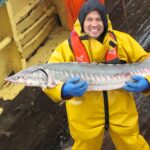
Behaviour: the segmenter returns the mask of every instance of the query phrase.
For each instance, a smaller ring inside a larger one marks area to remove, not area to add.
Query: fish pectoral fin
[[[49,88],[53,88],[59,84],[61,82],[59,81],[55,81],[51,79],[48,79],[47,87]]]

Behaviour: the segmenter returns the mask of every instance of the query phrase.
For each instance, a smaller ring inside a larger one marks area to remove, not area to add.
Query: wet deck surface
[[[108,10],[110,18],[113,24],[113,28],[118,30],[126,32],[133,36],[145,49],[146,50],[150,52],[150,11],[150,4],[149,0],[118,0],[114,2],[114,0],[106,0],[106,3]],[[123,1],[125,2],[123,5]]]

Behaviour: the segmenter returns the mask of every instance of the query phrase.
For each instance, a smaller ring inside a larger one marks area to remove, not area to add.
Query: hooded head
[[[104,25],[104,30],[102,34],[100,34],[100,37],[99,35],[98,40],[103,41],[104,38],[107,32],[108,28],[107,13],[105,6],[100,4],[98,1],[99,0],[90,0],[86,2],[83,6],[80,11],[79,16],[78,18],[81,26],[81,32],[85,32],[84,29],[84,23],[86,16],[90,13],[94,11],[97,11],[99,14],[101,18]]]

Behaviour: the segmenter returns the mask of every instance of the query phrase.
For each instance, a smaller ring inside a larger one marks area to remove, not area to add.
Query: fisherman
[[[74,140],[72,150],[100,150],[102,144],[104,133],[107,129],[117,150],[150,150],[149,146],[139,132],[138,119],[138,114],[132,92],[142,92],[147,94],[150,93],[150,77],[134,76],[133,77],[134,82],[129,81],[122,89],[107,91],[95,91],[87,92],[88,83],[85,81],[81,81],[79,77],[70,78],[66,83],[61,83],[52,89],[45,88],[44,92],[56,102],[66,101],[67,114],[71,136]],[[96,62],[110,63],[114,64],[121,63],[132,63],[142,61],[148,57],[147,53],[144,50],[130,35],[119,31],[113,30],[111,26],[108,25],[107,14],[105,6],[90,0],[85,3],[81,9],[77,20],[74,25],[74,29],[71,33],[70,38],[59,45],[49,59],[49,63],[56,62]]]

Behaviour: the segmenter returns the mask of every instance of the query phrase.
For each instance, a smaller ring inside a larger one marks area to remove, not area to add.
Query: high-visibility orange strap
[[[105,4],[105,0],[99,0],[100,4]]]
[[[75,31],[72,31],[71,36],[71,46],[77,62],[90,62],[90,59],[87,52],[85,47],[81,41],[79,37]]]
[[[109,32],[109,36],[114,40],[111,41],[110,39],[109,43],[109,47],[106,53],[105,58],[106,62],[109,62],[114,60],[118,58],[117,46],[115,42],[113,41],[116,41],[116,37],[114,33],[113,32]]]

